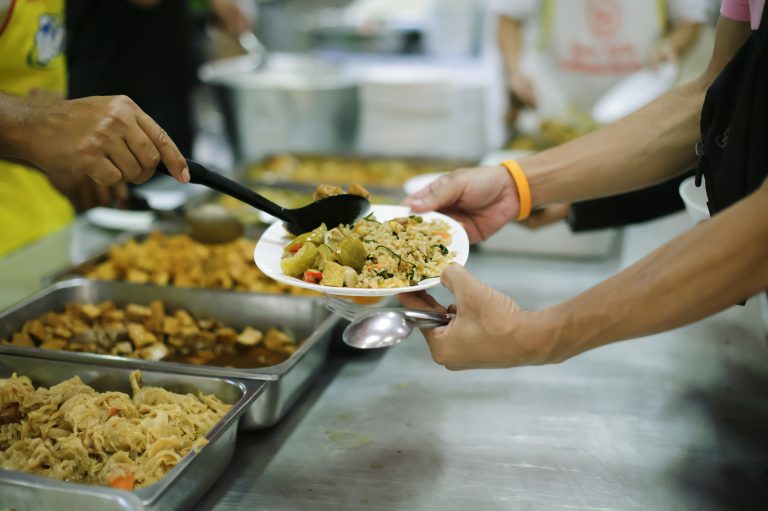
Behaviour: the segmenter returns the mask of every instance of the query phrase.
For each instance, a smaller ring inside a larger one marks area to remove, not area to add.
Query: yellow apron
[[[36,90],[52,92],[64,97],[66,90],[66,64],[64,54],[64,0],[12,0],[5,20],[0,13],[0,92],[22,96],[26,96]],[[44,173],[21,165],[0,160],[0,255],[20,247],[71,222],[74,214],[71,204],[53,188]]]

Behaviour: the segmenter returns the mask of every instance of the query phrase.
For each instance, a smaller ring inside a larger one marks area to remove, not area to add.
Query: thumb
[[[433,182],[427,187],[406,198],[403,202],[404,205],[408,206],[415,212],[421,212],[432,211],[442,209],[453,204],[458,201],[462,194],[464,185],[462,181],[458,178],[456,173],[451,173],[442,176]]]
[[[465,267],[454,263],[444,270],[441,276],[441,283],[453,293],[456,299],[457,309],[459,310],[478,305],[476,297],[477,291],[482,284],[474,277],[470,273]]]

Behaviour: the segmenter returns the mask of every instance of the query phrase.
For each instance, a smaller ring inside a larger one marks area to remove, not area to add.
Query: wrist
[[[528,179],[521,165],[516,160],[505,160],[502,164],[512,179],[518,199],[518,212],[516,218],[517,221],[524,221],[529,217],[532,209],[531,191]]]
[[[30,117],[33,109],[30,101],[10,95],[3,95],[0,110],[0,134],[0,155],[9,158],[19,160],[27,160],[29,155],[29,145],[34,137],[31,127]]]
[[[578,353],[572,346],[573,342],[566,327],[566,322],[556,306],[530,312],[525,335],[536,340],[537,348],[540,353],[540,364],[557,363],[567,360]]]

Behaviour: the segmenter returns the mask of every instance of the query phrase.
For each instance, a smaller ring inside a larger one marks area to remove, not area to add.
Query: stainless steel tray
[[[184,308],[195,316],[214,319],[234,328],[249,326],[260,328],[274,326],[286,328],[303,341],[296,352],[280,364],[262,368],[242,369],[202,366],[171,362],[155,362],[105,355],[46,350],[8,346],[0,346],[0,352],[15,353],[33,352],[36,357],[57,360],[86,361],[92,363],[121,366],[126,364],[148,370],[261,381],[267,381],[265,393],[248,408],[241,422],[241,427],[248,429],[267,427],[279,421],[319,374],[327,359],[328,347],[339,319],[325,310],[320,300],[304,297],[243,293],[215,290],[168,287],[77,279],[57,283],[0,313],[0,338],[7,338],[20,329],[24,322],[38,317],[46,312],[63,310],[65,303],[113,300],[119,307],[129,303],[145,304],[153,300],[161,300],[171,309]]]
[[[321,183],[337,184],[347,186],[352,183],[346,182],[339,182],[330,178],[322,178],[314,183],[298,181],[278,176],[266,177],[254,177],[251,173],[252,168],[283,154],[289,154],[298,159],[312,159],[335,160],[350,163],[359,163],[363,164],[375,161],[398,161],[410,166],[427,167],[434,167],[428,172],[448,171],[460,168],[477,166],[478,161],[469,159],[424,157],[381,155],[362,155],[358,154],[293,152],[270,154],[259,160],[238,165],[234,172],[240,181],[250,186],[267,185],[291,186],[298,190],[310,189],[314,191],[314,185]],[[396,185],[368,183],[364,181],[358,182],[375,195],[379,194],[400,196],[404,195],[403,184]],[[413,175],[423,174],[427,172],[421,172]]]
[[[89,511],[140,511],[145,509],[144,505],[135,494],[123,491],[75,484],[17,472],[0,469],[0,509],[13,509],[17,511],[55,511],[68,510]]]
[[[188,454],[164,477],[155,484],[129,493],[100,487],[55,481],[45,477],[0,470],[0,504],[21,509],[50,510],[71,509],[129,509],[166,510],[187,509],[202,496],[219,477],[231,460],[235,446],[238,419],[265,388],[263,382],[204,377],[145,370],[142,379],[144,384],[163,387],[171,391],[183,393],[200,391],[215,395],[225,402],[233,404],[233,408],[206,436],[209,443],[197,452]],[[87,384],[100,391],[115,390],[130,393],[129,376],[132,369],[126,362],[109,368],[83,361],[47,360],[34,355],[45,350],[38,350],[33,354],[28,349],[26,354],[0,353],[0,377],[5,378],[14,372],[30,377],[35,385],[50,386],[77,375]]]

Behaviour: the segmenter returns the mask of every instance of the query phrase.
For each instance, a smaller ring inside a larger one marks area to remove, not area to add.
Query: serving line
[[[449,373],[433,363],[419,333],[394,349],[349,353],[334,352],[322,373],[283,421],[269,429],[239,435],[237,452],[224,474],[194,509],[208,510],[352,510],[579,509],[747,509],[765,500],[766,417],[763,412],[768,386],[765,339],[748,316],[756,310],[748,303],[746,308],[733,308],[687,328],[594,351],[560,365],[509,370]],[[601,261],[574,261],[473,252],[468,268],[481,280],[515,297],[525,308],[539,308],[577,294],[633,262],[689,226],[683,214],[665,220],[627,229],[620,254]],[[72,262],[115,237],[78,219],[76,224],[0,261],[0,304],[8,305],[39,289],[42,275]],[[443,304],[451,301],[447,292],[436,292]]]

